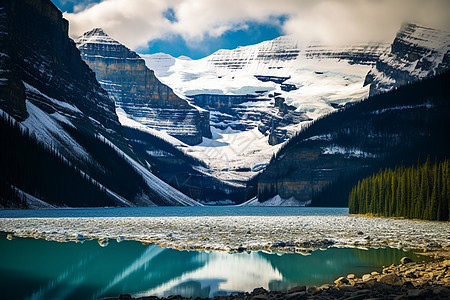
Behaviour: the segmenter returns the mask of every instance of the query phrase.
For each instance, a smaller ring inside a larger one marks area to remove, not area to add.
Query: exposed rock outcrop
[[[222,129],[229,127],[235,130],[246,131],[257,127],[260,132],[270,136],[269,141],[269,145],[275,145],[285,141],[293,134],[282,128],[293,124],[298,124],[301,122],[311,120],[305,112],[296,111],[296,107],[285,104],[285,99],[281,97],[275,97],[274,102],[268,101],[271,99],[256,95],[227,95],[199,94],[190,97],[195,104],[209,111],[214,111],[211,121],[212,126]]]
[[[151,128],[165,131],[171,135],[189,144],[199,144],[202,140],[202,136],[210,137],[208,113],[201,113],[185,100],[178,97],[168,86],[161,83],[155,76],[153,71],[147,68],[144,61],[137,54],[118,42],[111,38],[99,28],[95,28],[79,37],[76,42],[83,58],[95,72],[98,80],[115,101],[117,106],[123,109],[129,117]]]
[[[376,60],[376,64],[367,75],[365,81],[365,85],[370,84],[370,95],[374,95],[379,93],[388,91],[394,88],[441,73],[450,68],[450,33],[413,24],[406,23],[402,25],[389,49]]]

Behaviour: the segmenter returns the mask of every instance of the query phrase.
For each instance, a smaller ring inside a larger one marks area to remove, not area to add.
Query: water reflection
[[[256,285],[268,288],[271,281],[284,279],[282,274],[266,259],[256,252],[243,254],[236,254],[232,255],[224,252],[213,252],[209,253],[201,252],[191,252],[192,259],[196,261],[201,262],[203,266],[193,271],[185,272],[180,276],[174,278],[154,288],[138,294],[138,296],[152,295],[165,296],[181,293],[186,296],[193,296],[212,297],[234,291],[243,291],[252,290]]]
[[[195,297],[211,297],[236,291],[249,291],[260,286],[270,289],[285,289],[297,285],[315,285],[329,282],[337,277],[350,273],[363,273],[374,268],[396,262],[406,253],[393,249],[366,250],[350,249],[331,249],[324,251],[315,251],[309,256],[294,254],[277,255],[259,252],[232,254],[221,252],[180,251],[127,241],[120,243],[112,240],[107,247],[100,247],[97,241],[86,241],[82,243],[61,243],[30,239],[15,239],[9,242],[3,235],[0,240],[0,288],[4,297],[11,299],[95,299],[100,297],[117,296],[122,293],[129,293],[138,296],[158,295],[165,296],[176,294]]]

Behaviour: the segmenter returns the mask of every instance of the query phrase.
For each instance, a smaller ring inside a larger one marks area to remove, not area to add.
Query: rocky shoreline
[[[161,298],[154,296],[134,298],[130,295],[126,294],[121,295],[117,298],[101,298],[105,300],[140,299],[141,300],[169,300],[200,299],[230,300],[237,299],[248,300],[285,299],[289,300],[300,299],[346,299],[350,300],[367,299],[393,299],[397,300],[408,299],[450,299],[450,260],[442,257],[450,257],[450,249],[444,249],[437,252],[430,252],[430,256],[437,256],[441,258],[430,262],[413,262],[410,258],[403,257],[399,265],[392,265],[388,267],[383,267],[382,273],[374,272],[357,277],[353,274],[338,278],[331,284],[325,284],[321,286],[297,286],[287,291],[268,291],[263,288],[256,288],[252,292],[238,293],[225,296],[217,296],[213,298],[187,298],[180,296],[170,296],[166,298]]]

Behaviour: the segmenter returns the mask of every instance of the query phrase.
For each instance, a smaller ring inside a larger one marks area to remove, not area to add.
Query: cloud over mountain
[[[71,36],[75,37],[94,27],[101,27],[113,37],[123,42],[131,48],[146,47],[149,41],[156,39],[164,39],[175,35],[180,36],[189,44],[197,44],[209,37],[219,37],[228,32],[245,29],[250,24],[264,24],[279,22],[282,33],[298,35],[305,40],[319,40],[329,44],[366,41],[371,40],[391,40],[402,22],[416,22],[426,26],[450,30],[450,0],[381,0],[377,1],[363,0],[250,0],[243,1],[233,0],[107,0],[95,4],[88,0],[86,5],[80,0],[73,13],[65,13],[65,17],[70,21]],[[280,22],[281,16],[285,22]]]

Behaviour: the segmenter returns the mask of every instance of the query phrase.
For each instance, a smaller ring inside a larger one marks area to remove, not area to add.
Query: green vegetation
[[[422,166],[419,162],[416,167],[411,167],[407,168],[403,166],[397,167],[393,170],[389,168],[384,169],[371,176],[359,181],[357,185],[351,190],[349,197],[349,212],[353,214],[370,214],[378,216],[397,217],[403,217],[413,219],[417,219],[446,221],[450,220],[450,161],[446,159],[440,162],[435,161],[433,165],[428,157],[426,162]]]

